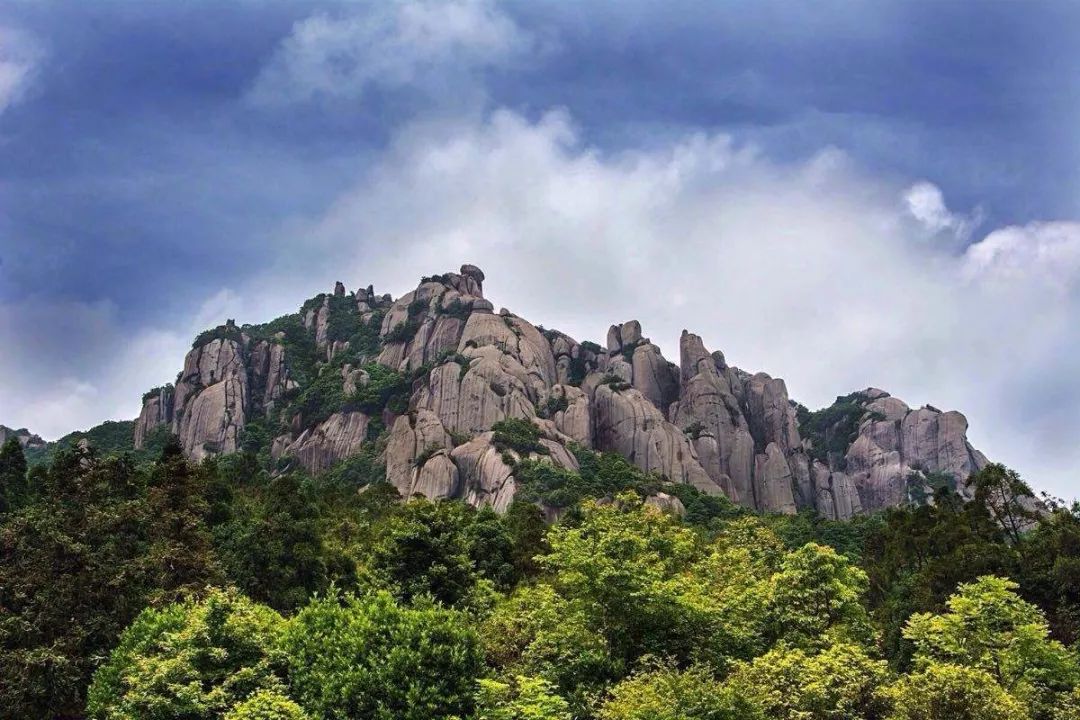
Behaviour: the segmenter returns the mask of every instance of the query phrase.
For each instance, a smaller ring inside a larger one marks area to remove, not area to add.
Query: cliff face
[[[492,445],[492,425],[512,417],[535,423],[547,453],[537,456],[571,469],[577,466],[570,445],[620,453],[641,468],[758,510],[788,513],[811,507],[830,518],[843,518],[924,497],[939,483],[957,485],[988,461],[967,442],[965,416],[932,408],[913,409],[882,391],[871,388],[839,399],[836,405],[813,414],[790,400],[784,380],[728,366],[721,352],[710,352],[697,334],[681,333],[678,366],[668,361],[633,320],[610,326],[604,347],[536,326],[506,310],[497,311],[483,295],[484,272],[468,264],[458,272],[424,278],[416,289],[395,300],[368,287],[349,294],[339,282],[332,293],[309,300],[299,313],[263,326],[236,326],[232,321],[203,335],[188,354],[176,384],[147,394],[134,433],[137,448],[157,426],[169,426],[193,460],[262,444],[279,464],[295,463],[317,473],[358,452],[384,431],[381,455],[389,479],[404,496],[461,497],[474,504],[506,509],[514,494],[513,463]]]

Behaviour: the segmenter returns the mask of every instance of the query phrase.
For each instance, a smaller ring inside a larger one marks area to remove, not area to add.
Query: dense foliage
[[[1080,706],[1080,507],[1053,506],[1037,513],[1024,481],[1003,467],[991,466],[968,481],[969,503],[943,484],[927,502],[840,524],[812,515],[760,516],[636,468],[620,456],[575,448],[579,471],[559,469],[550,462],[533,424],[509,421],[495,427],[496,443],[514,462],[520,495],[504,515],[454,501],[402,500],[384,479],[375,444],[324,474],[276,473],[252,450],[193,465],[168,441],[149,462],[129,452],[104,453],[89,445],[56,450],[49,464],[30,468],[16,441],[0,451],[0,718],[293,720],[349,719],[598,720],[1076,720]],[[398,375],[387,371],[364,386],[380,404],[399,391]],[[686,512],[665,512],[677,498]]]

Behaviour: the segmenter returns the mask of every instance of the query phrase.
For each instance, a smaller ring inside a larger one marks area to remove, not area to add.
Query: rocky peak
[[[470,286],[473,290],[472,294],[482,298],[482,284],[485,279],[485,275],[479,267],[471,264],[464,264],[459,268],[460,275],[472,281],[472,285]]]
[[[679,365],[668,362],[634,319],[609,326],[605,347],[538,326],[482,297],[484,272],[466,263],[458,271],[423,277],[416,288],[395,299],[377,295],[372,285],[347,294],[343,283],[305,303],[298,313],[262,326],[237,326],[233,320],[198,337],[175,384],[147,393],[135,431],[137,447],[162,424],[177,433],[189,458],[238,451],[253,424],[273,432],[272,457],[319,472],[360,451],[382,431],[387,476],[403,494],[460,498],[505,509],[516,491],[512,465],[496,447],[492,427],[503,420],[527,420],[541,430],[542,459],[570,468],[577,466],[569,444],[620,453],[641,468],[759,510],[785,513],[811,507],[828,517],[841,518],[914,499],[937,482],[960,482],[987,462],[966,440],[967,419],[959,413],[911,407],[876,387],[838,398],[834,405],[814,413],[791,401],[784,380],[730,366],[721,351],[708,351],[701,337],[684,329],[679,340]]]

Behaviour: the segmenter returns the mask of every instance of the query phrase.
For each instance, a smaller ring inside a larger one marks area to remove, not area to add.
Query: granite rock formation
[[[875,388],[839,398],[835,405],[812,414],[791,400],[784,380],[730,366],[721,352],[710,352],[697,334],[682,332],[677,365],[667,360],[634,319],[609,326],[604,347],[538,326],[505,309],[498,311],[483,295],[484,272],[466,264],[457,272],[425,277],[415,289],[393,300],[368,286],[349,293],[343,284],[307,302],[299,313],[263,326],[236,326],[233,321],[202,335],[188,354],[175,384],[147,393],[134,431],[136,448],[157,428],[167,426],[178,436],[187,455],[195,460],[243,449],[246,438],[272,437],[266,451],[279,465],[295,463],[317,474],[375,442],[388,479],[403,496],[452,497],[504,510],[516,494],[515,453],[494,447],[492,425],[514,417],[535,423],[546,451],[533,458],[571,469],[578,467],[572,446],[619,453],[644,470],[761,511],[789,513],[809,507],[830,518],[843,518],[918,499],[944,481],[963,489],[962,481],[988,461],[967,442],[965,416],[928,407],[915,409]],[[659,493],[649,503],[666,512],[684,512],[676,497]]]

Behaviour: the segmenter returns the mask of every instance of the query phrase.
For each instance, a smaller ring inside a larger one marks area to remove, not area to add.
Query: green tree
[[[695,581],[683,584],[688,591],[687,599],[699,608],[707,608],[709,612],[698,614],[703,644],[709,647],[709,661],[722,670],[730,660],[752,658],[764,651],[768,640],[768,623],[771,592],[771,579],[778,567],[784,551],[777,537],[757,519],[747,517],[728,522],[706,549],[706,555],[690,568],[689,576]]]
[[[1056,708],[1052,716],[1052,720],[1080,720],[1080,687],[1077,687],[1071,694],[1066,697],[1061,699],[1060,705]]]
[[[694,532],[669,516],[644,506],[635,494],[623,494],[612,504],[585,503],[582,522],[576,526],[558,525],[549,532],[550,553],[542,558],[543,566],[554,574],[554,587],[567,599],[582,603],[598,631],[606,638],[616,659],[629,663],[647,652],[688,659],[699,646],[702,634],[698,614],[709,609],[689,600],[699,598],[689,587],[695,579],[686,577],[685,570],[701,554],[702,544]]]
[[[26,503],[29,497],[29,489],[27,481],[27,462],[22,447],[17,438],[11,437],[0,448],[0,516],[18,509]]]
[[[974,492],[974,502],[986,509],[997,523],[1006,533],[1013,543],[1018,543],[1025,529],[1033,524],[1038,515],[1035,510],[1034,495],[1031,489],[1016,472],[1000,464],[994,463],[988,465],[968,478],[965,484]]]
[[[740,664],[726,682],[735,691],[756,703],[770,720],[846,720],[850,718],[873,720],[883,717],[889,704],[877,691],[887,680],[889,674],[886,662],[872,659],[861,646],[842,643],[826,648],[816,655],[782,645],[751,661]]]
[[[150,546],[148,562],[153,569],[153,600],[158,603],[178,601],[189,593],[202,591],[208,584],[218,584],[224,579],[212,545],[212,538],[206,522],[211,507],[206,499],[207,483],[206,471],[188,462],[178,441],[174,437],[165,447],[150,474],[147,501]]]
[[[1007,543],[1002,529],[979,503],[965,503],[954,493],[944,490],[937,494],[934,504],[913,508],[893,508],[885,513],[883,522],[876,524],[868,535],[864,544],[862,565],[870,578],[868,601],[883,632],[883,645],[887,656],[897,670],[909,667],[913,646],[901,636],[907,620],[914,613],[940,610],[957,585],[988,574],[1006,574],[1017,565],[1017,549]]]
[[[653,663],[651,667],[630,676],[614,687],[598,712],[599,720],[752,720],[765,717],[753,703],[731,688],[719,683],[707,667],[695,666],[681,671],[669,664]]]
[[[516,676],[505,682],[484,678],[479,680],[479,688],[475,720],[571,720],[570,708],[566,700],[555,693],[552,685],[544,679]]]
[[[48,468],[40,473],[39,481],[48,489],[41,500],[7,517],[0,529],[0,707],[8,717],[52,717],[81,713],[88,680],[121,632],[145,604],[149,589],[145,558],[146,549],[144,479],[126,458],[100,459],[90,447],[75,447],[59,451]]]
[[[278,650],[285,621],[274,610],[254,603],[235,591],[211,590],[203,601],[190,600],[158,609],[147,608],[124,633],[107,663],[98,670],[88,694],[87,713],[98,720],[217,720],[258,691],[284,692],[282,659]]]
[[[472,517],[465,531],[469,547],[469,555],[473,566],[481,576],[490,580],[499,590],[506,591],[515,585],[519,578],[519,572],[514,562],[515,554],[515,539],[508,524],[491,507],[484,507],[477,511]]]
[[[375,540],[370,552],[369,563],[372,571],[387,582],[399,598],[408,601],[420,596],[429,595],[448,606],[458,604],[469,596],[478,578],[472,554],[472,540],[467,533],[474,511],[462,503],[448,501],[432,502],[418,497],[405,504],[398,512],[390,514],[375,530]]]
[[[365,597],[331,595],[313,600],[289,622],[284,645],[288,659],[292,694],[312,715],[330,720],[436,720],[467,716],[473,709],[476,678],[480,675],[482,663],[477,637],[461,612],[434,607],[401,608],[387,592]]]
[[[540,570],[536,557],[547,553],[550,549],[546,543],[547,526],[541,508],[533,503],[516,501],[511,504],[504,517],[504,521],[510,533],[512,541],[512,561],[518,578],[536,576]]]
[[[864,643],[869,641],[872,630],[862,600],[867,588],[867,578],[864,572],[830,547],[809,543],[783,558],[780,570],[772,579],[770,606],[776,637],[796,647],[821,648],[842,640]]]
[[[1012,575],[1021,585],[1021,592],[1025,598],[1037,603],[1046,613],[1053,637],[1069,645],[1080,639],[1080,503],[1074,503],[1072,507],[1060,506],[1051,513],[1041,516],[1037,525],[1023,536],[1023,560],[1015,569]]]
[[[1058,642],[1050,639],[1047,625],[1041,610],[1016,595],[1017,584],[1007,579],[989,576],[961,586],[947,602],[948,612],[937,615],[926,613],[913,616],[905,629],[904,636],[915,644],[915,663],[920,668],[936,663],[945,663],[977,669],[987,673],[1008,692],[1027,701],[1037,716],[1041,716],[1059,697],[1071,691],[1080,680],[1080,668],[1075,655]]]
[[[887,720],[1031,720],[1023,705],[1002,689],[990,674],[977,669],[946,664],[931,663],[919,672],[905,676],[887,690],[887,694],[894,707]]]
[[[610,680],[622,674],[610,656],[607,640],[593,628],[583,602],[567,600],[546,583],[518,588],[512,595],[501,602],[480,626],[480,636],[485,656],[489,665],[505,676],[536,676],[554,683],[560,694],[571,700],[578,715],[587,707],[589,697],[601,691]]]
[[[303,605],[312,594],[325,590],[329,585],[327,553],[319,526],[319,514],[315,499],[295,474],[289,473],[271,480],[263,493],[259,493],[247,503],[246,511],[216,531],[217,543],[230,580],[255,601],[267,604],[281,612],[291,612]]]

